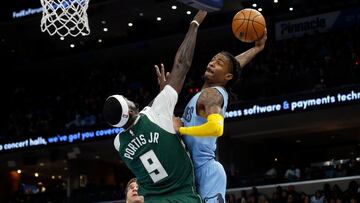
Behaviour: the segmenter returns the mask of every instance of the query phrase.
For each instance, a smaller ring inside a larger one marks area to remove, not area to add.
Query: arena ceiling
[[[196,10],[188,6],[173,0],[168,1],[160,0],[91,0],[89,4],[88,14],[89,24],[91,32],[89,36],[67,37],[62,41],[58,35],[51,36],[47,33],[42,33],[40,27],[41,13],[36,9],[41,8],[40,0],[5,0],[0,8],[0,41],[3,52],[12,53],[27,50],[31,51],[35,48],[41,52],[42,50],[67,51],[71,50],[70,44],[74,44],[74,49],[97,49],[103,47],[115,46],[121,44],[157,37],[163,36],[179,32],[185,32],[184,24],[190,21],[196,12]],[[240,1],[236,0],[232,0],[227,3],[222,11],[212,14],[215,18],[231,11],[238,10],[242,7]],[[31,8],[34,14],[18,17],[21,12],[26,12]],[[171,6],[178,6],[174,11]],[[161,16],[161,21],[156,20]],[[192,14],[187,14],[188,10]],[[130,22],[133,26],[129,27]]]
[[[25,56],[29,53],[36,51],[37,55],[43,55],[48,57],[60,52],[67,53],[86,50],[99,49],[115,46],[131,42],[135,42],[185,32],[186,25],[193,17],[197,10],[174,0],[90,0],[88,12],[89,24],[91,32],[89,36],[71,37],[67,37],[62,41],[59,36],[51,36],[47,33],[42,33],[40,29],[41,12],[36,13],[22,17],[14,17],[23,11],[31,9],[35,10],[41,7],[39,0],[3,0],[0,9],[0,52],[5,59],[10,58]],[[336,0],[311,2],[307,0],[277,1],[277,4],[273,1],[243,0],[224,0],[224,8],[220,11],[209,14],[203,26],[204,28],[213,26],[230,25],[232,17],[237,11],[245,7],[252,7],[255,3],[257,9],[261,8],[267,20],[271,21],[271,17],[275,15],[295,17],[305,12],[310,13],[320,9],[323,10],[332,10],[346,6],[360,5],[358,0],[334,1]],[[171,9],[173,5],[177,6],[176,10]],[[131,27],[127,26],[130,22],[134,25]],[[161,17],[161,21],[157,21],[157,17]],[[291,6],[294,10],[288,11]],[[188,10],[192,14],[186,14]]]

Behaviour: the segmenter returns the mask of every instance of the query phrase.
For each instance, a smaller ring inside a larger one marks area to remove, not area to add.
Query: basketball
[[[266,26],[266,23],[264,18],[262,14],[258,11],[254,9],[243,9],[236,13],[234,17],[233,16],[232,26],[232,30],[235,37],[244,42],[250,43],[255,41],[261,38],[264,34]]]

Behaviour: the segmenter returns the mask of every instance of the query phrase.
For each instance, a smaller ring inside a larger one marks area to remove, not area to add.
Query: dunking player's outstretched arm
[[[266,28],[264,34],[262,38],[256,41],[255,42],[255,46],[244,52],[240,54],[235,57],[238,61],[240,63],[240,67],[241,69],[245,66],[260,52],[264,49],[266,40],[267,40],[267,31]]]
[[[189,29],[183,41],[176,54],[172,70],[168,78],[167,84],[171,85],[179,94],[181,90],[187,73],[191,66],[195,47],[198,28],[204,19],[208,12],[200,10],[195,16],[190,24]],[[156,65],[157,72],[159,75],[159,69]],[[160,87],[161,89],[164,87]]]

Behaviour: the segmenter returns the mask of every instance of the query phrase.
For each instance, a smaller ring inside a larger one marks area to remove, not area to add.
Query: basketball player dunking
[[[224,116],[228,103],[228,94],[226,90],[229,86],[235,82],[238,76],[238,72],[256,56],[260,52],[264,49],[267,38],[266,30],[264,36],[255,42],[255,46],[239,55],[235,56],[227,52],[221,52],[215,55],[209,63],[204,74],[204,78],[205,82],[201,91],[192,97],[185,109],[180,122],[174,126],[181,135],[191,135],[182,137],[191,155],[195,169],[196,185],[198,191],[204,202],[224,202],[226,189],[226,176],[224,168],[219,162],[215,160],[215,154],[217,138],[223,134],[224,120]],[[158,79],[162,85],[167,82],[163,70],[161,74],[158,70],[157,73]],[[182,122],[185,127],[180,127]]]

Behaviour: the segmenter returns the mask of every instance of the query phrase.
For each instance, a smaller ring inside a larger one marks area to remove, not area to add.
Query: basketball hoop
[[[89,34],[90,32],[87,15],[86,11],[87,11],[89,0],[40,0],[43,8],[43,15],[41,21],[41,27],[42,33],[46,31],[51,35],[57,34],[63,37],[70,35],[74,37],[80,34],[84,36]]]

